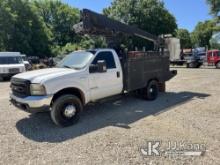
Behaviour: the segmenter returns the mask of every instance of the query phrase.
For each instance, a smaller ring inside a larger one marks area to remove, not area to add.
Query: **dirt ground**
[[[220,70],[212,69],[194,69],[178,68],[178,75],[167,83],[167,92],[160,94],[159,98],[155,101],[151,102],[129,96],[87,106],[83,113],[80,121],[77,125],[67,128],[59,128],[54,125],[50,119],[49,114],[45,113],[30,115],[17,109],[9,104],[9,82],[0,82],[0,164],[32,164],[56,164],[54,165],[67,164],[81,165],[86,164],[104,164],[111,165],[116,164],[120,165],[137,164],[193,164],[216,165],[220,163]],[[203,154],[199,156],[168,155],[164,154],[169,143],[178,144],[183,142],[187,144],[203,145]],[[159,151],[161,156],[145,156],[142,150],[147,151],[148,141],[160,141]]]

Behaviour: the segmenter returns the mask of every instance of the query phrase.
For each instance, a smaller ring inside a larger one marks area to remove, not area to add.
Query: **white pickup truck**
[[[11,80],[11,85],[12,93],[10,94],[11,102],[17,107],[23,110],[33,113],[49,110],[54,123],[60,126],[69,126],[75,124],[79,119],[80,113],[83,109],[83,106],[89,103],[108,97],[124,93],[135,91],[141,94],[145,99],[152,100],[156,99],[160,88],[164,86],[165,82],[176,75],[176,71],[169,71],[169,55],[161,55],[161,53],[149,52],[128,52],[125,57],[120,56],[112,49],[94,49],[96,50],[80,51],[74,52],[68,55],[54,68],[32,71],[16,75]]]
[[[0,52],[0,79],[8,78],[16,74],[21,73],[26,71],[25,66],[23,62],[22,58],[19,52]]]

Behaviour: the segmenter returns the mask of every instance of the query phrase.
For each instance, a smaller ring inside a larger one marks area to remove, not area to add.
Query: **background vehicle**
[[[16,52],[0,52],[0,78],[2,79],[6,78],[10,78],[12,76],[16,74],[21,73],[26,71],[25,66],[24,64],[21,56],[20,53]]]
[[[198,68],[203,65],[204,61],[206,57],[206,48],[201,48],[203,47],[199,48],[192,49],[192,53],[188,54],[189,55],[184,55],[184,59],[186,62],[187,67],[190,68]]]
[[[207,61],[208,65],[212,65],[216,66],[217,69],[220,69],[220,51],[218,50],[209,50],[207,53]]]
[[[22,54],[21,57],[22,55],[23,62],[25,66],[26,70],[31,70],[32,67],[28,60],[26,55]]]
[[[126,51],[118,53],[113,49],[96,49],[84,51],[76,51],[67,56],[58,64],[57,68],[52,68],[29,72],[17,75],[12,78],[11,83],[12,92],[10,96],[13,104],[19,108],[32,113],[51,109],[51,117],[55,124],[62,126],[69,126],[75,124],[79,119],[80,112],[81,112],[85,104],[116,95],[132,92],[134,92],[141,96],[143,99],[152,100],[156,99],[159,91],[165,92],[165,82],[167,81],[178,73],[175,71],[170,71],[169,64],[169,53],[160,48],[158,45],[163,43],[161,39],[139,29],[134,28],[116,21],[110,19],[106,17],[88,10],[83,10],[82,15],[82,22],[76,26],[76,31],[79,33],[98,33],[107,34],[114,29],[114,31],[123,32],[130,35],[137,35],[154,42],[158,48],[157,50],[144,52],[140,51]]]
[[[168,52],[169,50],[170,56],[170,63],[174,65],[182,65],[186,62],[185,61],[181,53],[181,50],[180,39],[172,37],[167,37],[169,38],[165,38],[165,40],[167,47]]]
[[[170,63],[174,65],[185,65],[189,68],[198,68],[202,65],[203,65],[204,60],[206,56],[206,49],[204,48],[186,49],[181,50],[180,41],[180,39],[171,37],[169,38],[165,38],[165,43],[166,41],[167,48],[170,53]]]
[[[31,65],[34,64],[39,64],[40,62],[40,61],[39,57],[35,56],[30,56],[29,55],[28,60]]]

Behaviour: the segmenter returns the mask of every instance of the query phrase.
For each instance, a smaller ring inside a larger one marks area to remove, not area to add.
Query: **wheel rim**
[[[73,105],[69,105],[71,104],[67,105],[66,105],[64,109],[63,114],[66,118],[71,118],[76,115],[76,113],[77,111],[75,106]]]
[[[149,90],[151,97],[154,97],[152,98],[156,97],[157,93],[156,95],[156,86],[152,85]]]

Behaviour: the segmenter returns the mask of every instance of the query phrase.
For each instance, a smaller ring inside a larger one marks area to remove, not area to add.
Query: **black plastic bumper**
[[[171,79],[177,75],[177,70],[171,70],[171,72],[170,70],[166,76],[165,74],[165,81],[167,81]]]

